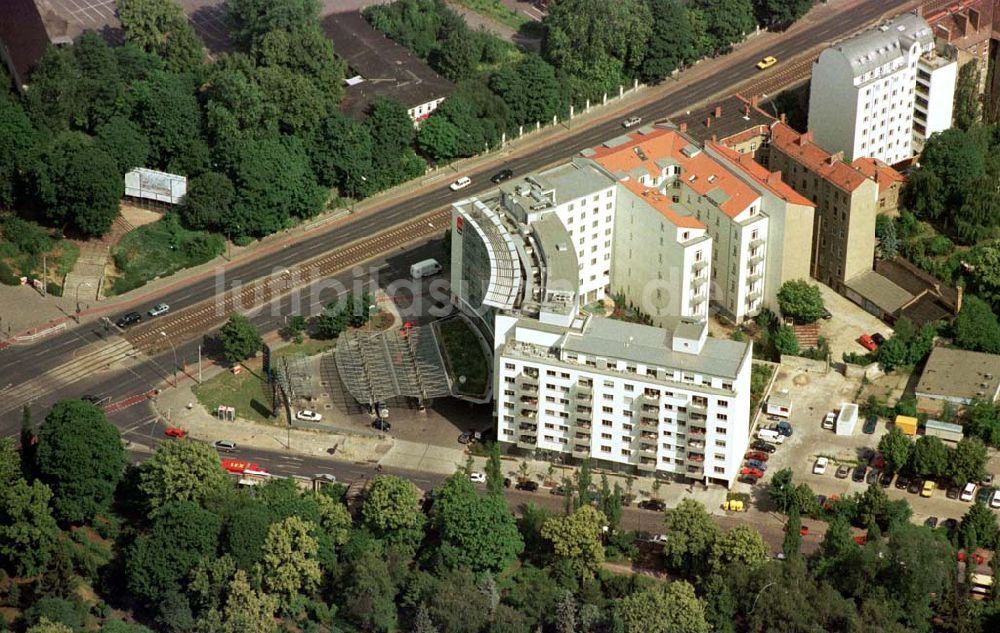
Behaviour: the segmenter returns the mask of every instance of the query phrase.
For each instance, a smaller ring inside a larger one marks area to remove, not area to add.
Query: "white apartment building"
[[[499,441],[528,450],[542,450],[590,459],[603,467],[646,474],[660,473],[729,486],[735,481],[749,440],[751,344],[707,337],[707,323],[677,319],[666,329],[594,317],[576,317],[569,326],[552,325],[511,315],[498,315],[496,322],[496,399]]]
[[[912,157],[915,140],[919,145],[926,136],[950,127],[957,63],[937,56],[933,31],[921,16],[909,13],[895,17],[874,29],[863,32],[824,50],[813,65],[810,90],[809,129],[818,144],[833,152],[843,151],[849,161],[859,157],[877,158],[891,165]]]

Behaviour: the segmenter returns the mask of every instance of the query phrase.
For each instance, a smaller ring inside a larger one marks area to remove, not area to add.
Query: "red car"
[[[859,344],[860,344],[866,349],[871,352],[877,351],[878,346],[870,335],[864,333],[858,340]]]
[[[768,454],[761,451],[750,451],[745,454],[745,459],[750,460],[750,459],[759,461],[764,462],[768,462]]]
[[[180,439],[186,437],[188,433],[185,429],[178,427],[168,426],[165,431],[165,435],[169,437]]]
[[[749,467],[745,467],[740,470],[740,475],[749,475],[755,477],[759,479],[763,477],[763,472],[756,468]]]
[[[854,540],[857,545],[862,546],[866,545],[867,541],[867,536],[863,535],[859,535],[854,537]]]
[[[800,536],[804,536],[809,535],[809,527],[806,525],[802,525],[800,528],[799,532]]]

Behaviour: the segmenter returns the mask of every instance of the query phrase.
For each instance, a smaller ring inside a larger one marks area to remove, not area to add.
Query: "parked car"
[[[550,489],[550,494],[558,496],[567,496],[567,490],[563,485],[558,485]],[[638,507],[642,507],[641,502]]]
[[[877,424],[877,415],[869,415],[866,419],[865,423],[862,429],[863,433],[868,434],[874,434],[876,430]]]
[[[899,475],[896,480],[895,487],[900,490],[907,490],[910,482],[909,478],[903,475]]]
[[[937,527],[938,523],[938,518],[931,516],[924,521],[924,525],[932,529]]]
[[[819,475],[825,474],[828,463],[828,458],[822,456],[816,459],[813,469],[813,473]]]
[[[961,501],[966,502],[971,502],[975,495],[976,488],[976,484],[972,482],[968,482],[963,488],[961,492],[959,497]]]
[[[318,422],[322,420],[322,414],[312,410],[301,410],[296,413],[296,419],[303,421]]]
[[[865,478],[865,483],[870,485],[876,483],[879,478],[879,471],[875,469],[871,469],[868,473]]]
[[[538,490],[539,486],[537,482],[529,480],[525,480],[523,481],[519,481],[515,486],[515,488],[521,490],[530,492],[534,492]]]
[[[879,480],[879,485],[883,488],[888,488],[892,483],[894,477],[893,473],[886,471],[882,471]]]
[[[752,475],[741,475],[737,478],[739,482],[748,484],[749,485],[755,485],[758,481],[760,479]]]
[[[852,480],[855,482],[864,482],[867,470],[867,466],[862,464],[857,466],[854,470],[852,476]]]
[[[980,487],[975,496],[975,501],[978,503],[988,504],[991,497],[995,489],[989,486]]]
[[[953,518],[947,518],[942,523],[942,527],[950,531],[956,529],[958,525],[958,521]]]
[[[125,314],[116,321],[115,324],[118,328],[124,329],[141,321],[142,317],[140,313],[132,311]]]
[[[954,486],[949,486],[946,491],[946,498],[951,499],[958,499],[961,491],[958,487]]]
[[[763,440],[756,440],[750,444],[750,448],[758,451],[762,451],[766,453],[774,453],[778,448],[773,444],[771,444]]]
[[[769,55],[763,58],[757,62],[756,67],[760,70],[764,70],[771,67],[777,63],[777,58],[773,56]]]
[[[980,482],[980,486],[991,486],[995,476],[991,473],[986,473],[988,474],[984,475]]]
[[[775,426],[775,430],[783,436],[789,437],[793,435],[793,430],[791,424],[786,421],[781,421]]]
[[[933,496],[933,493],[936,488],[935,482],[931,480],[928,480],[923,483],[920,494],[922,498],[923,497],[928,498]]]
[[[513,176],[513,171],[508,168],[504,168],[492,176],[490,180],[495,184],[498,184],[505,181],[509,179]]]
[[[746,465],[752,468],[756,468],[762,471],[767,471],[767,464],[763,462],[756,460],[746,460]]]
[[[740,475],[748,475],[753,476],[759,479],[763,477],[763,472],[757,468],[749,467],[743,467],[740,471]]]
[[[235,452],[237,449],[237,445],[234,441],[228,440],[218,440],[213,443],[213,447],[220,451],[225,452]]]
[[[382,418],[377,418],[372,424],[373,428],[383,432],[387,432],[391,430],[391,423]]]
[[[178,439],[186,437],[189,433],[184,429],[179,427],[169,426],[165,429],[165,435],[169,437]]]
[[[149,317],[154,317],[162,315],[167,313],[170,309],[169,305],[161,302],[152,307],[148,312]]]
[[[885,469],[885,460],[883,455],[879,452],[875,452],[873,456],[869,460],[869,466],[877,469],[881,470]]]
[[[638,502],[638,506],[639,508],[653,511],[662,512],[666,509],[666,505],[663,501],[654,499],[649,499]]]
[[[663,544],[667,542],[668,537],[664,534],[657,534],[652,537],[651,542],[657,544]]]
[[[825,430],[830,430],[834,429],[837,415],[835,411],[830,411],[826,413],[821,426]]]
[[[845,464],[840,464],[835,473],[836,478],[840,479],[844,479],[848,477],[851,470],[849,466]]]
[[[762,462],[767,462],[769,458],[768,454],[762,451],[750,451],[745,454],[745,459],[751,459]]]
[[[476,483],[486,483],[486,475],[481,472],[472,472],[469,476],[471,482]]]
[[[910,482],[907,488],[907,492],[914,494],[919,494],[923,486],[924,482],[918,478],[913,478]]]
[[[458,439],[459,444],[468,444],[472,441],[473,437],[473,432],[463,432]]]
[[[642,118],[638,116],[632,116],[622,121],[622,127],[626,128],[630,128],[640,124],[642,120]]]
[[[1000,508],[1000,491],[994,491],[990,498],[989,504],[991,508]]]
[[[870,352],[873,352],[877,350],[878,346],[874,341],[871,336],[867,334],[864,334],[859,337],[858,342],[860,345]]]
[[[471,178],[466,176],[462,176],[448,186],[453,191],[458,191],[467,187],[472,184]]]
[[[873,341],[877,346],[881,346],[887,339],[880,333],[872,333],[871,337]]]

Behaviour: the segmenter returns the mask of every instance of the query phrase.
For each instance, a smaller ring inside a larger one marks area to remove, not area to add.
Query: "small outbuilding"
[[[790,417],[792,406],[792,402],[789,396],[782,394],[775,394],[768,397],[765,409],[765,414],[785,418]]]
[[[925,435],[939,437],[942,441],[950,443],[956,443],[962,440],[964,436],[963,427],[960,425],[933,419],[928,419],[925,424]]]
[[[835,431],[836,435],[845,436],[849,436],[853,434],[857,423],[859,410],[857,404],[854,403],[842,402],[835,426]]]
[[[918,421],[917,418],[909,416],[897,415],[895,422],[895,426],[901,430],[905,434],[911,436],[915,436],[917,432]]]

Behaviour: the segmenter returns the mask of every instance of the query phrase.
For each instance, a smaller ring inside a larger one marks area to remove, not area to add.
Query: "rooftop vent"
[[[642,161],[647,161],[648,159],[641,147],[637,146],[633,148],[633,150],[637,157]]]

